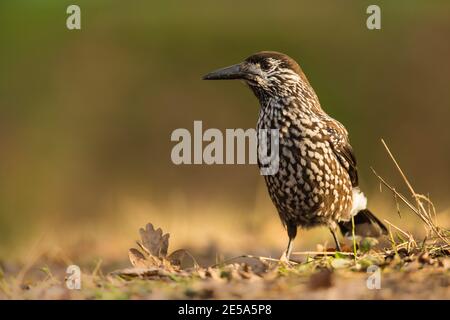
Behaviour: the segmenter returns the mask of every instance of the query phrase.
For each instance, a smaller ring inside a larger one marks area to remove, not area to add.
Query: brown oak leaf
[[[171,274],[179,276],[187,276],[186,272],[182,270],[182,262],[187,257],[191,259],[195,268],[198,268],[198,264],[189,252],[183,249],[177,250],[168,255],[169,239],[169,233],[164,234],[161,228],[155,229],[153,225],[150,223],[144,228],[139,229],[141,240],[136,242],[141,250],[134,248],[129,249],[128,255],[133,268],[115,271],[113,274],[121,276],[125,278],[137,277],[149,279],[154,279],[160,277],[166,277]]]

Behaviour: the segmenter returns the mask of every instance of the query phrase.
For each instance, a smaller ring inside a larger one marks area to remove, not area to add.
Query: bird
[[[324,111],[314,90],[298,63],[288,55],[273,51],[261,51],[250,56],[240,63],[211,72],[204,76],[203,80],[242,80],[251,90],[259,101],[259,114],[256,127],[258,131],[262,129],[269,130],[277,129],[279,133],[279,168],[275,173],[264,176],[269,195],[278,212],[280,218],[289,238],[287,247],[279,260],[289,262],[292,251],[293,242],[297,235],[298,228],[305,229],[321,226],[329,227],[338,251],[342,250],[337,234],[338,228],[345,237],[354,235],[366,237],[379,237],[387,232],[386,226],[367,208],[367,198],[359,188],[357,164],[346,128],[337,120],[333,118]]]

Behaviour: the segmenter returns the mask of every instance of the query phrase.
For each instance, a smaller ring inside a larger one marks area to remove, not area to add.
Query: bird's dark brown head
[[[301,87],[310,86],[300,67],[295,60],[284,54],[272,51],[264,51],[252,55],[240,63],[211,72],[203,77],[204,80],[225,80],[238,79],[243,80],[247,83],[257,96],[276,96],[283,97],[295,94]]]

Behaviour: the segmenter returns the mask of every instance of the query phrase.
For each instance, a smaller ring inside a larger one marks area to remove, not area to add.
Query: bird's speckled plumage
[[[251,56],[239,65],[233,66],[233,74],[227,73],[223,77],[223,69],[208,75],[204,79],[244,79],[260,102],[260,108],[257,129],[278,129],[280,134],[279,149],[279,169],[277,173],[265,177],[269,193],[283,223],[287,228],[290,240],[287,251],[288,258],[291,247],[291,240],[295,238],[298,226],[307,228],[319,225],[329,226],[336,240],[335,231],[339,223],[345,231],[345,222],[350,220],[352,216],[362,212],[359,222],[377,225],[379,230],[385,231],[384,226],[366,208],[366,199],[359,190],[356,162],[346,129],[341,123],[331,117],[322,109],[318,98],[299,65],[292,58],[277,52],[261,52]]]
[[[268,53],[254,55],[246,60],[267,65],[266,79],[263,84],[250,82],[250,86],[259,100],[261,105],[256,129],[280,129],[280,165],[277,174],[265,177],[269,193],[284,223],[309,227],[322,224],[329,225],[334,221],[349,220],[352,207],[353,187],[357,187],[356,163],[349,143],[346,129],[337,121],[333,119],[323,111],[316,95],[297,63],[286,56]]]

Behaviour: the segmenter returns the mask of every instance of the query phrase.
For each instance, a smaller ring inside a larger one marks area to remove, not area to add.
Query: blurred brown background
[[[359,162],[363,190],[370,196],[369,204],[380,216],[417,232],[423,231],[422,225],[403,208],[405,218],[399,220],[391,194],[385,190],[380,194],[377,178],[370,172],[370,165],[402,191],[404,185],[379,141],[384,137],[418,192],[430,195],[448,228],[450,143],[450,3],[446,1],[376,1],[382,9],[382,30],[370,32],[366,27],[366,7],[374,1],[142,1],[1,1],[0,9],[0,259],[19,259],[37,244],[65,254],[71,259],[102,257],[126,258],[126,250],[137,237],[137,228],[150,221],[172,233],[174,245],[210,249],[213,254],[232,252],[273,254],[285,247],[285,235],[255,165],[174,166],[170,159],[170,133],[177,128],[192,128],[194,120],[203,120],[204,128],[254,128],[259,106],[250,91],[238,82],[201,82],[201,76],[210,70],[238,62],[256,51],[273,50],[287,53],[299,62],[317,93],[325,110],[346,125]],[[296,248],[313,248],[316,243],[331,240],[326,230],[313,230],[298,236]],[[66,30],[66,8],[70,3],[81,6],[82,31]]]

